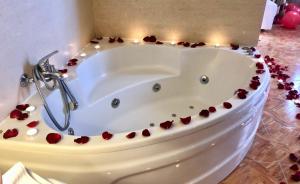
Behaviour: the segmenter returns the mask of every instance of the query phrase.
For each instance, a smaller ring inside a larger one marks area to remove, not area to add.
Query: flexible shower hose
[[[33,69],[33,80],[35,84],[37,90],[43,102],[45,108],[48,114],[48,115],[54,124],[60,131],[64,131],[67,130],[70,125],[70,113],[71,109],[74,110],[77,108],[78,104],[75,98],[72,94],[65,82],[64,80],[60,75],[55,69],[53,65],[48,65],[50,66],[46,69],[49,70],[47,72],[43,71],[39,65],[35,65]],[[45,98],[45,96],[41,88],[41,82],[44,83],[45,87],[50,91],[52,91],[57,88],[59,89],[63,102],[64,109],[63,109],[65,116],[64,121],[64,125],[62,126],[60,125],[52,113]],[[53,83],[52,85],[48,85],[51,80]],[[47,78],[43,75],[47,75],[48,77]]]

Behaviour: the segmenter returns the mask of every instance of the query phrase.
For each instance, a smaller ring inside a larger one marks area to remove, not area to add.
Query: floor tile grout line
[[[284,177],[285,182],[288,184],[289,183],[284,171],[280,160],[279,162],[279,166],[282,173]]]
[[[272,110],[268,110],[270,111],[266,111],[269,112],[272,116],[273,120],[279,123],[283,123],[283,125],[280,125],[288,128],[300,128],[296,126],[288,126],[288,122],[285,121],[280,118],[275,114],[277,113]]]
[[[281,161],[282,160],[278,160],[278,164],[280,168],[280,170],[283,176],[286,183],[288,184],[288,181],[282,166]],[[270,138],[271,136],[271,134],[267,129],[263,123],[263,126],[262,126],[266,132],[269,136]],[[272,144],[271,144],[273,149],[275,149],[275,146]]]

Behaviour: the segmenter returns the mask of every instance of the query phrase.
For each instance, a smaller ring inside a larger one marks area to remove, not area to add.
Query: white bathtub
[[[0,138],[0,170],[5,170],[15,162],[20,161],[37,173],[43,176],[55,178],[68,183],[123,183],[127,184],[150,183],[164,183],[168,184],[191,183],[216,184],[229,174],[242,160],[250,147],[260,121],[264,104],[268,93],[270,77],[268,71],[259,75],[261,84],[257,90],[251,90],[248,86],[252,77],[257,75],[255,63],[262,60],[246,56],[241,49],[237,51],[226,49],[208,47],[196,48],[181,48],[169,46],[143,45],[125,44],[121,47],[115,47],[91,54],[82,61],[76,69],[72,79],[68,83],[79,102],[79,109],[72,112],[71,126],[74,130],[76,136],[89,136],[90,140],[87,144],[79,145],[73,142],[74,137],[63,133],[63,138],[58,144],[52,145],[48,144],[45,139],[46,135],[51,132],[58,132],[41,106],[41,102],[36,94],[28,99],[27,103],[33,104],[39,107],[26,121],[39,120],[43,122],[38,125],[39,133],[35,136],[27,136],[25,132],[29,129],[23,123],[7,118],[0,125],[0,129],[19,128],[19,134],[16,138],[4,139]],[[63,117],[58,90],[46,97],[56,117],[62,121]],[[206,109],[210,106],[215,106],[217,110],[206,118],[197,115],[202,109]],[[238,99],[233,93],[240,88],[248,89],[249,93],[244,100]],[[174,120],[173,126],[167,130],[160,128],[160,123],[168,120]],[[109,140],[104,140],[100,134],[105,131],[113,132],[113,137]],[[180,121],[180,117],[192,116],[192,121],[187,125],[183,125]],[[116,98],[120,100],[119,106],[113,108],[110,103]],[[209,78],[208,84],[202,84],[199,79],[204,75]],[[142,136],[142,129],[148,129],[152,134],[148,137]],[[125,136],[132,131],[136,132],[136,138],[129,139]],[[225,109],[222,104],[226,101],[234,106],[230,109]],[[153,89],[154,84],[159,84],[162,88],[154,93]]]

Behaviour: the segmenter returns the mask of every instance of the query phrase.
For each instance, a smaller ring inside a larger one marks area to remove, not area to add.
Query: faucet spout
[[[52,52],[42,58],[38,61],[38,66],[40,67],[41,71],[45,72],[47,71],[51,71],[51,65],[49,63],[49,58],[50,58],[54,55],[58,53],[58,50],[56,50]]]
[[[60,131],[64,131],[68,129],[70,124],[70,118],[71,110],[76,110],[78,107],[78,103],[76,99],[69,88],[61,75],[56,69],[54,66],[49,63],[49,59],[54,55],[58,53],[57,49],[56,51],[53,52],[45,56],[38,61],[38,64],[35,65],[32,71],[33,81],[35,84],[37,90],[43,102],[45,109],[46,110],[49,117],[53,123]],[[48,90],[51,91],[55,89],[59,90],[63,101],[65,118],[64,125],[62,126],[58,122],[51,111],[45,98],[45,96],[41,89],[41,83],[43,83]],[[24,78],[23,83],[30,81],[28,80],[30,79],[25,79]],[[21,86],[22,86],[22,80],[21,82]]]

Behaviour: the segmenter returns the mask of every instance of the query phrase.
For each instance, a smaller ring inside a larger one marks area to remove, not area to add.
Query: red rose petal
[[[237,44],[235,44],[231,43],[230,45],[233,51],[234,50],[238,50],[239,49],[239,45]]]
[[[76,63],[78,60],[79,59],[73,58],[69,60],[69,63]]]
[[[87,136],[82,136],[76,139],[74,139],[74,142],[80,144],[86,144],[89,140],[90,138]]]
[[[30,116],[26,113],[22,113],[20,117],[17,117],[17,120],[24,120],[28,118]]]
[[[258,78],[254,77],[253,77],[250,84],[249,85],[250,88],[255,90],[259,87],[257,86],[261,86],[259,85],[261,84],[259,80],[255,80]]]
[[[18,118],[22,116],[22,112],[16,109],[12,111],[11,110],[10,117],[12,119]]]
[[[25,120],[23,117],[23,116],[19,117],[16,119],[20,121]]]
[[[131,139],[135,137],[136,136],[136,132],[132,132],[128,134],[125,136],[129,139]]]
[[[191,48],[194,48],[204,46],[206,44],[203,42],[198,42],[200,43],[195,43],[191,45]],[[183,41],[182,45],[184,43]]]
[[[241,99],[246,99],[246,97],[247,97],[245,93],[240,92],[238,93],[237,94],[238,98]]]
[[[255,73],[260,74],[262,74],[266,71],[262,69],[259,69],[255,71],[257,72]]]
[[[118,37],[117,42],[121,43],[125,42],[124,41],[122,38]]]
[[[296,164],[292,164],[294,165],[290,166],[290,169],[296,171],[300,170],[299,169],[298,165]]]
[[[149,38],[149,42],[156,42],[157,38],[153,35],[152,34]]]
[[[160,45],[164,43],[160,41],[156,41],[156,44]]]
[[[278,89],[284,89],[284,85],[282,83],[278,83],[277,86]]]
[[[191,45],[191,48],[195,48],[199,45],[196,43],[195,43]]]
[[[189,47],[190,45],[190,43],[188,42],[184,42],[183,45],[185,47]]]
[[[109,41],[107,42],[112,43],[116,42],[115,41],[115,38],[111,37],[109,37]]]
[[[191,116],[187,116],[189,117],[181,118],[180,117],[180,121],[184,124],[186,125],[190,123],[191,121]]]
[[[276,78],[278,76],[276,74],[272,74],[271,76],[272,78]]]
[[[102,135],[103,139],[108,140],[112,138],[113,136],[114,135],[107,131],[103,132]]]
[[[21,105],[17,105],[16,108],[18,110],[22,111],[27,110],[25,109],[29,107],[29,104],[19,104]]]
[[[36,127],[39,123],[39,121],[33,121],[29,123],[26,125],[26,126],[30,128],[32,128]]]
[[[203,110],[201,110],[199,114],[199,116],[205,117],[209,117],[209,111],[205,109]]]
[[[208,111],[212,113],[215,112],[216,112],[216,108],[212,106],[210,107],[209,107]]]
[[[203,42],[199,42],[198,45],[198,46],[202,46],[207,45]]]
[[[248,91],[244,89],[239,89],[233,94],[242,93],[246,95],[248,94]]]
[[[252,80],[251,83],[257,86],[260,86],[261,84],[259,80]]]
[[[223,105],[224,108],[228,109],[232,108],[232,104],[228,102],[224,102]]]
[[[295,181],[297,181],[295,182],[300,181],[300,172],[299,171],[295,173],[296,174],[291,175],[291,180]]]
[[[11,137],[16,137],[18,135],[18,131],[15,127],[14,129],[10,129],[6,130],[4,134],[3,133],[3,138],[6,139],[13,138]]]
[[[29,117],[28,113],[22,113],[22,117],[25,119],[27,119]]]
[[[256,64],[257,69],[262,69],[260,70],[264,69],[264,65],[262,63],[258,62]]]
[[[160,127],[164,129],[170,129],[172,126],[174,121],[166,121],[161,123],[160,122]]]
[[[72,66],[77,65],[77,63],[67,63],[67,66]]]
[[[181,41],[176,44],[178,45],[183,45],[184,42]]]
[[[99,42],[100,41],[92,40],[89,42],[93,44],[98,44]]]
[[[142,39],[146,42],[156,42],[157,38],[153,35],[149,36],[147,36]]]
[[[250,83],[249,86],[250,88],[255,90],[259,87],[258,86],[252,83]]]
[[[295,117],[296,117],[296,119],[300,120],[300,113],[297,113]]]
[[[254,57],[258,59],[259,58],[262,56],[259,54],[255,54]]]
[[[66,69],[62,69],[57,71],[61,72],[60,73],[64,74],[68,72],[68,70]]]
[[[70,59],[67,64],[67,66],[72,66],[77,65],[77,63],[78,59],[74,58],[72,59]]]
[[[149,137],[151,134],[148,129],[144,129],[142,132],[142,135],[145,137]]]
[[[150,42],[150,38],[151,37],[147,36],[143,38],[143,41],[148,42]]]
[[[298,158],[294,153],[290,153],[289,155],[289,159],[294,162],[297,162]]]
[[[290,90],[286,96],[286,99],[289,100],[295,100],[299,98],[300,96],[300,95],[297,90]],[[285,86],[286,89],[291,89],[290,85],[289,88],[286,87],[288,86]]]
[[[50,144],[56,144],[61,140],[62,136],[60,134],[56,133],[49,133],[46,137],[47,142]]]

